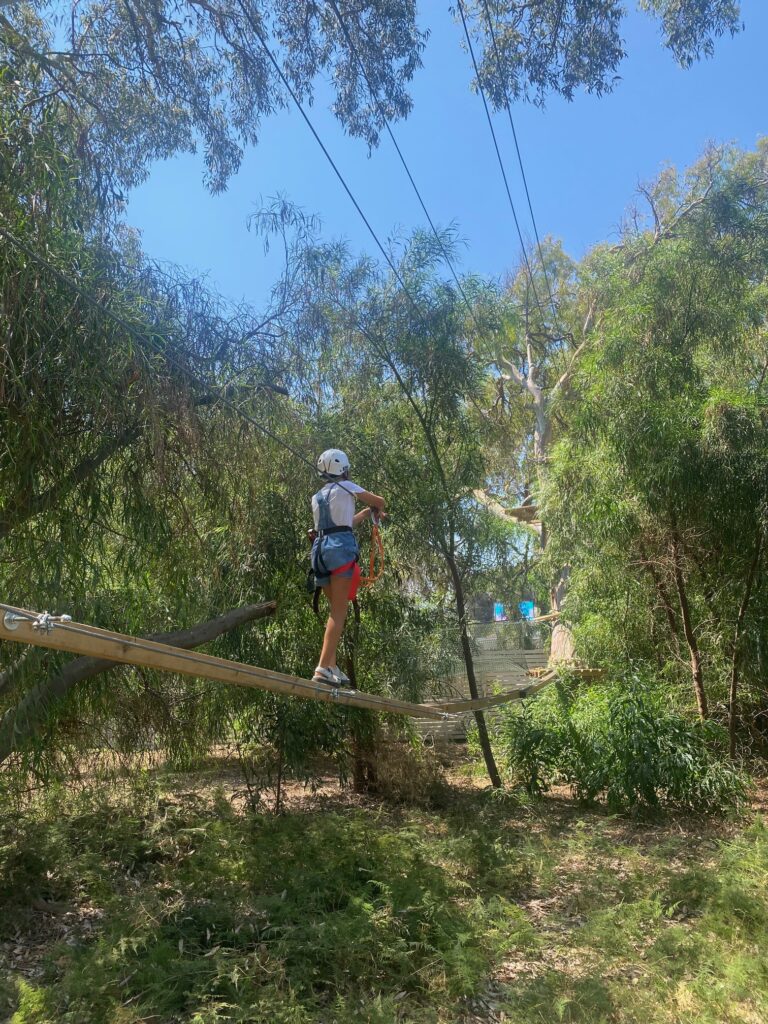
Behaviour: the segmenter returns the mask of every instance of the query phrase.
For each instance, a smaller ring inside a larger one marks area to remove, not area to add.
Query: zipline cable
[[[472,61],[487,120],[512,213],[516,229],[535,302],[542,316],[545,316],[536,288],[531,266],[529,261],[509,183],[489,109],[485,91],[480,78],[479,70],[466,19],[463,0],[457,0],[458,8],[462,22],[465,36]]]
[[[423,328],[431,338],[436,339],[425,318],[423,311],[402,278],[391,257],[382,244],[370,221],[355,198],[350,188],[323,140],[318,134],[294,89],[273,53],[269,48],[263,33],[250,14],[248,18],[252,30],[258,39],[272,66],[280,78],[309,130],[331,166],[355,209],[368,229],[379,250],[394,275],[395,280],[413,307]],[[476,410],[481,415],[474,398],[469,398]]]
[[[517,134],[511,110],[510,102],[506,86],[502,80],[502,86],[505,103],[516,151],[520,171],[537,246],[540,261],[553,315],[557,321],[558,313],[551,286],[534,213],[527,180]],[[486,18],[498,67],[501,75],[501,61],[488,3],[488,0],[483,0],[483,4]]]
[[[408,299],[427,333],[432,334],[421,310],[404,281],[391,257],[382,243],[326,146],[314,126],[297,95],[268,45],[263,33],[252,17],[248,17],[249,22],[263,49],[316,141],[362,220],[401,288]]]
[[[451,258],[435,225],[393,132],[389,121],[368,74],[359,51],[339,10],[336,0],[328,0],[350,49],[368,86],[369,91],[403,168],[414,191],[436,241],[456,283],[459,292],[480,334],[486,333],[477,320],[475,313],[467,297]]]

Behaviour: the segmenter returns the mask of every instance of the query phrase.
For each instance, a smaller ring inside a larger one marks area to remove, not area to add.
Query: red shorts
[[[356,597],[361,576],[362,575],[359,563],[355,560],[350,562],[331,571],[330,575],[335,576],[339,575],[350,578],[350,588],[348,598],[349,601],[354,601]]]

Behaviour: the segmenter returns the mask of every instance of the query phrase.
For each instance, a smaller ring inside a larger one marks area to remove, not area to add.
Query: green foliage
[[[341,26],[331,12],[309,11],[303,3],[291,2],[275,6],[252,0],[239,4],[224,0],[216,5],[168,2],[156,7],[141,0],[125,4],[90,4],[73,12],[62,33],[55,7],[29,3],[17,5],[0,17],[0,58],[11,67],[24,101],[31,107],[44,104],[52,92],[77,128],[79,151],[87,153],[87,166],[101,186],[118,199],[121,187],[131,187],[145,179],[152,161],[204,147],[207,185],[220,192],[240,165],[244,147],[258,141],[262,119],[290,100],[263,47],[269,46],[298,97],[311,102],[317,75],[327,75],[335,87],[333,110],[348,132],[376,145],[381,127],[379,113],[371,103],[355,57],[346,44]],[[390,4],[370,3],[359,9],[348,27],[379,90],[378,98],[389,119],[408,115],[412,104],[405,87],[418,66],[425,36],[416,28],[414,6],[401,0]]]
[[[207,185],[220,192],[240,166],[244,148],[258,141],[263,119],[291,102],[281,79],[284,75],[300,100],[311,103],[319,75],[333,84],[332,110],[348,133],[377,146],[384,116],[391,120],[409,115],[413,103],[407,87],[420,63],[428,32],[417,27],[415,5],[407,0],[369,0],[353,9],[339,4],[343,26],[333,11],[310,8],[298,0],[269,5],[259,0],[221,0],[214,4],[133,0],[129,3],[85,3],[67,15],[65,31],[56,5],[29,2],[9,6],[0,17],[0,58],[27,108],[43,112],[55,104],[75,127],[75,146],[102,195],[114,202],[146,177],[151,162],[203,146]],[[480,77],[496,107],[503,107],[506,93],[542,102],[547,92],[559,92],[569,98],[581,87],[598,94],[613,90],[624,51],[620,28],[626,12],[616,0],[587,5],[548,0],[533,5],[507,0],[502,3],[469,5],[475,32],[485,41]],[[643,0],[642,6],[661,22],[664,41],[682,65],[712,53],[715,38],[739,28],[739,5],[733,0]],[[269,47],[281,72],[275,69],[265,48]],[[490,35],[486,12],[491,11],[493,40]],[[376,97],[371,97],[368,82],[375,83]]]
[[[0,1013],[19,1024],[135,1024],[148,1019],[251,1024],[394,1024],[454,1024],[458,1016],[492,1012],[518,1024],[553,1018],[586,1024],[674,1024],[692,1020],[718,1024],[763,1019],[768,1011],[768,978],[763,951],[768,941],[768,830],[758,817],[745,825],[684,817],[648,826],[547,800],[522,805],[467,788],[436,812],[360,802],[291,811],[280,818],[237,814],[221,792],[190,789],[190,778],[158,778],[121,793],[105,788],[76,798],[64,792],[0,826],[0,880],[13,861],[13,884],[3,885],[0,903],[0,943],[35,969],[34,979],[0,963]],[[42,917],[30,907],[37,898],[67,902],[71,915]]]
[[[604,799],[610,811],[645,810],[665,807],[717,813],[741,804],[746,796],[746,778],[724,760],[723,733],[712,723],[692,723],[671,709],[661,686],[631,676],[618,684],[581,688],[565,679],[522,706],[511,706],[500,715],[495,731],[512,779],[534,794],[544,792],[556,781],[571,784],[579,798],[587,802]]]
[[[221,799],[212,808],[191,798],[168,800],[145,788],[116,803],[110,798],[82,796],[62,814],[62,806],[3,835],[3,935],[31,897],[70,899],[83,892],[105,909],[107,921],[93,942],[58,951],[59,961],[41,985],[21,992],[17,1022],[40,1024],[48,1013],[59,1022],[108,1022],[127,1004],[137,1013],[198,1020],[273,1021],[316,1021],[329,1012],[339,1021],[385,1020],[385,1009],[403,1001],[418,1014],[422,1002],[457,999],[474,990],[506,942],[528,942],[528,931],[517,908],[506,899],[484,891],[482,898],[466,888],[444,861],[459,862],[460,850],[444,843],[436,848],[422,839],[417,820],[382,830],[362,811],[241,818]]]
[[[650,214],[627,231],[620,247],[600,247],[581,265],[581,287],[598,296],[596,337],[580,361],[567,411],[568,423],[552,450],[541,500],[550,535],[546,561],[553,576],[564,563],[571,566],[568,609],[582,656],[623,672],[633,660],[664,674],[671,684],[690,685],[692,660],[702,665],[700,684],[714,710],[726,706],[737,633],[741,681],[754,707],[762,704],[758,662],[766,637],[764,550],[752,563],[765,532],[768,498],[764,314],[768,248],[768,192],[765,187],[766,145],[761,141],[754,153],[712,149],[685,174],[670,170],[643,191]],[[737,618],[752,572],[752,591],[742,619]]]
[[[213,653],[306,677],[315,664],[323,629],[311,613],[303,585],[307,555],[306,532],[314,474],[298,460],[285,466],[285,449],[236,418],[232,403],[311,460],[312,452],[349,433],[356,409],[329,412],[313,421],[301,399],[312,394],[314,327],[292,333],[298,352],[270,340],[291,329],[279,304],[254,326],[254,311],[230,308],[195,282],[148,265],[130,237],[117,247],[101,238],[96,199],[78,177],[79,164],[68,153],[71,130],[54,111],[40,126],[13,91],[7,94],[0,148],[5,175],[0,190],[4,220],[34,253],[45,251],[49,268],[10,244],[3,247],[4,314],[11,325],[0,359],[0,433],[0,540],[10,552],[0,570],[2,596],[29,608],[57,608],[82,620],[138,635],[201,621],[241,604],[278,597],[281,609],[275,619],[216,641]],[[95,742],[122,753],[162,745],[176,765],[192,764],[212,743],[233,737],[258,760],[258,746],[281,751],[281,771],[301,777],[316,753],[337,754],[343,772],[352,732],[362,730],[365,716],[135,669],[115,669],[36,709],[36,729],[13,717],[15,707],[34,686],[55,678],[66,657],[35,653],[19,662],[13,645],[1,645],[0,702],[8,710],[21,766],[48,780]],[[447,662],[446,646],[425,608],[403,591],[396,571],[364,599],[358,643],[349,631],[343,656],[353,659],[360,688],[419,699],[426,680]],[[308,254],[309,236],[300,232],[281,299],[297,318],[315,264]],[[380,466],[364,483],[386,492]],[[284,211],[276,210],[271,229],[288,229]],[[388,555],[397,567],[397,547],[388,542]],[[231,406],[224,409],[216,400],[222,390]],[[373,448],[376,428],[361,441]],[[40,190],[28,203],[26,187]],[[106,292],[113,317],[103,309]]]
[[[599,95],[612,92],[620,78],[616,72],[625,56],[622,23],[627,14],[626,8],[615,0],[587,4],[569,3],[547,0],[534,5],[508,0],[489,5],[480,0],[470,5],[475,11],[477,34],[486,42],[479,78],[498,109],[504,107],[506,97],[525,98],[542,105],[549,91],[558,92],[570,100],[579,88]],[[740,5],[732,0],[640,0],[639,6],[659,20],[664,44],[680,64],[687,67],[695,60],[713,53],[715,40],[727,32],[733,35],[740,29]],[[492,30],[488,26],[486,13],[491,10]]]

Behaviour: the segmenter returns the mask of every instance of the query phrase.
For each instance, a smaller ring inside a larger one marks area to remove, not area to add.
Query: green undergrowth
[[[604,802],[608,810],[615,812],[655,813],[663,808],[695,813],[723,813],[745,804],[749,791],[749,778],[727,759],[727,733],[716,723],[689,720],[670,705],[668,691],[657,680],[628,675],[616,682],[585,686],[566,674],[534,700],[502,708],[493,721],[492,734],[509,782],[520,785],[530,794],[541,794],[560,782],[568,784],[583,803]]]
[[[539,1022],[747,1022],[768,1020],[768,905],[768,832],[759,819],[729,824],[694,821],[642,825],[545,800],[526,806],[463,786],[439,811],[340,800],[330,806],[298,808],[280,817],[240,814],[221,793],[172,792],[144,778],[128,793],[106,788],[97,794],[58,794],[1,826],[0,849],[0,1018],[19,1024],[151,1024],[238,1022],[261,1024],[444,1024],[474,1021]],[[39,901],[54,902],[59,913],[47,914]]]

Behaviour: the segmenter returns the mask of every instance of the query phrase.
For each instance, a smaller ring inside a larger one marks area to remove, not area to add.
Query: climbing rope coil
[[[543,684],[534,682],[529,686],[478,700],[464,700],[419,704],[357,691],[337,689],[317,684],[289,675],[197,652],[192,652],[155,641],[118,633],[75,621],[68,615],[54,615],[48,612],[39,613],[0,602],[0,639],[65,651],[80,655],[102,658],[122,664],[141,666],[193,677],[198,677],[295,696],[417,718],[447,719],[454,715],[482,709],[531,695]]]
[[[383,575],[385,563],[383,542],[379,525],[379,515],[372,515],[371,547],[370,552],[368,572],[367,576],[360,576],[359,585],[363,587],[370,586],[379,580]]]

